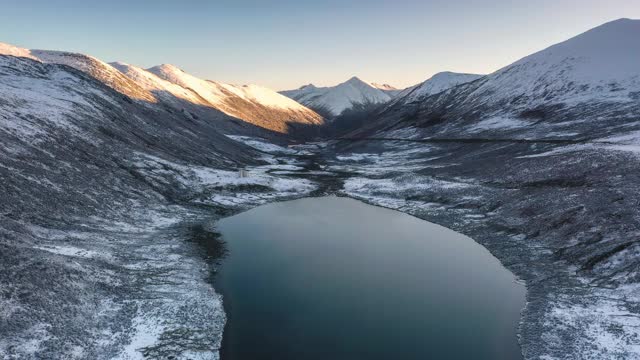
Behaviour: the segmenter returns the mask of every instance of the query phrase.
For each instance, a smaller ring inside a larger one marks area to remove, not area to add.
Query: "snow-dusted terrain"
[[[295,90],[281,91],[282,94],[294,100],[311,108],[318,109],[322,112],[326,112],[333,116],[337,116],[341,114],[346,110],[351,108],[356,104],[382,104],[391,100],[394,97],[388,93],[388,88],[382,89],[364,81],[356,77],[353,77],[345,82],[332,87],[317,87],[312,84],[307,85]]]
[[[270,153],[256,151],[219,133],[212,122],[165,110],[162,104],[139,104],[87,73],[66,65],[44,63],[37,59],[0,55],[0,194],[0,262],[0,358],[130,359],[151,358],[217,359],[225,318],[220,299],[207,280],[212,263],[204,255],[216,237],[207,224],[221,216],[277,199],[302,196],[316,188],[309,180],[269,175],[270,171],[291,169],[295,165],[277,161]],[[249,178],[238,178],[237,168],[248,168]]]
[[[621,19],[601,26],[525,58],[494,73],[438,93],[412,99],[410,92],[386,107],[375,120],[350,134],[349,140],[338,144],[339,156],[329,170],[352,174],[344,183],[344,193],[372,203],[401,210],[463,232],[483,244],[527,284],[528,294],[520,331],[524,359],[640,359],[638,322],[640,294],[639,253],[640,217],[637,212],[639,167],[640,71],[640,20]]]
[[[375,88],[383,91],[390,95],[393,99],[395,97],[403,91],[403,89],[399,89],[389,84],[383,83],[385,84],[375,83],[370,83],[368,84]]]
[[[255,85],[232,85],[199,79],[171,65],[162,65],[146,70],[120,62],[108,64],[89,55],[57,51],[23,49],[11,45],[0,43],[0,54],[24,57],[47,63],[68,65],[92,76],[115,90],[144,105],[161,103],[191,117],[204,117],[216,122],[221,131],[260,135],[271,132],[277,135],[296,131],[307,132],[323,123],[322,117],[310,109],[272,90]],[[255,128],[266,129],[264,133],[260,134]],[[239,124],[233,119],[239,119],[247,124]]]
[[[563,42],[526,57],[502,69],[473,81],[433,95],[414,98],[411,92],[399,98],[374,122],[366,129],[360,129],[359,133],[369,136],[382,127],[386,131],[413,126],[421,129],[414,134],[418,137],[486,137],[551,138],[578,139],[610,136],[622,131],[627,132],[638,128],[637,115],[640,104],[640,62],[636,61],[640,55],[640,44],[635,40],[640,32],[640,24],[637,20],[621,19],[603,25]],[[407,117],[413,121],[406,122]]]
[[[323,121],[322,117],[310,109],[272,90],[256,85],[231,85],[197,78],[172,65],[164,64],[148,69],[148,72],[165,81],[176,85],[180,88],[189,90],[197,97],[196,104],[204,100],[204,105],[209,105],[231,116],[242,119],[263,128],[281,133],[286,133],[293,127],[298,125],[311,127],[321,125]],[[171,91],[173,87],[159,86],[159,90]],[[117,66],[125,70],[125,74],[132,73],[126,66]],[[178,90],[177,96],[183,96],[182,91]],[[156,86],[155,83],[149,86]],[[142,70],[138,69],[138,73]]]
[[[305,107],[261,87],[227,85],[198,79],[168,65],[146,70],[122,63],[107,64],[89,56],[62,52],[32,51],[0,43],[0,250],[0,358],[130,359],[147,358],[217,359],[226,315],[209,277],[224,250],[214,229],[217,219],[272,201],[324,194],[340,194],[405,212],[462,232],[482,244],[527,285],[527,303],[518,335],[525,359],[640,359],[640,242],[640,218],[637,207],[640,201],[640,41],[640,21],[623,19],[602,26],[537,53],[486,76],[442,73],[406,91],[390,103],[390,94],[355,78],[334,88],[307,87],[296,91],[305,101],[339,113],[359,102],[387,103],[365,126],[339,141],[288,146],[271,142],[291,114],[306,114],[297,120],[303,127],[317,123]],[[237,126],[226,113],[235,112],[234,118],[247,120]]]
[[[455,73],[451,72],[441,72],[434,75],[430,78],[422,83],[403,90],[396,95],[402,102],[407,103],[418,101],[425,97],[437,94],[456,86],[476,80],[482,77],[484,75]]]
[[[433,143],[386,141],[364,141],[350,144],[337,144],[341,150],[335,160],[329,160],[326,170],[344,175],[342,193],[369,203],[399,210],[462,232],[484,245],[527,285],[527,303],[520,328],[520,340],[525,359],[639,359],[638,341],[640,334],[638,327],[640,293],[637,258],[640,251],[636,238],[640,231],[635,205],[640,199],[638,189],[640,157],[627,152],[611,150],[605,144],[577,148],[573,145],[505,143]]]

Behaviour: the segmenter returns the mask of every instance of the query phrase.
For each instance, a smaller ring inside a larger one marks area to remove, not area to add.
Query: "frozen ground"
[[[139,154],[134,170],[151,182],[172,179],[178,189],[183,187],[186,195],[184,205],[157,205],[157,209],[148,209],[149,204],[132,204],[128,212],[119,214],[118,218],[76,218],[65,228],[51,228],[18,224],[23,235],[28,232],[30,239],[22,245],[21,255],[39,259],[36,263],[47,276],[40,281],[32,276],[43,276],[20,271],[21,262],[4,264],[18,290],[4,288],[4,292],[11,295],[0,300],[3,322],[3,335],[0,339],[0,353],[9,358],[51,357],[108,359],[112,358],[131,359],[152,358],[217,359],[225,319],[221,299],[207,279],[215,264],[202,255],[203,250],[191,240],[194,230],[205,224],[203,231],[213,231],[209,224],[217,218],[271,201],[303,196],[317,188],[311,181],[271,176],[269,171],[301,169],[293,164],[277,164],[248,167],[248,177],[240,178],[237,172],[205,167],[187,167],[151,156]],[[52,279],[56,283],[45,285],[50,289],[45,296],[32,288]],[[11,330],[7,328],[13,319],[21,323]],[[24,297],[43,297],[24,301]],[[58,326],[73,327],[62,331]]]
[[[74,68],[0,55],[0,195],[0,264],[0,359],[137,359],[142,358],[217,359],[225,318],[220,299],[209,282],[216,256],[222,255],[211,221],[269,201],[303,196],[317,188],[310,180],[271,175],[273,171],[297,170],[296,160],[282,161],[265,151],[259,152],[220,134],[212,119],[190,118],[149,102],[146,107]],[[249,177],[239,178],[238,168],[247,168]]]
[[[21,237],[20,249],[4,248],[16,253],[6,258],[5,294],[1,304],[3,324],[0,351],[9,358],[62,355],[66,358],[140,358],[217,359],[225,318],[220,298],[208,278],[215,269],[215,220],[268,202],[331,193],[346,195],[372,204],[396,209],[465,233],[485,246],[527,285],[528,293],[519,335],[526,359],[640,359],[640,316],[636,236],[640,235],[633,206],[639,201],[635,175],[620,176],[639,165],[636,152],[617,149],[612,139],[594,144],[566,145],[507,143],[477,144],[430,144],[396,141],[333,144],[319,143],[284,148],[257,138],[234,138],[259,150],[262,163],[246,166],[248,177],[240,177],[237,169],[188,164],[140,152],[133,155],[128,171],[162,192],[171,200],[167,203],[150,196],[128,203],[128,211],[107,211],[104,216],[75,217],[67,222],[35,226],[16,220],[3,223],[3,237]],[[634,139],[623,138],[619,145],[634,145]],[[40,271],[23,271],[26,262]],[[6,284],[23,284],[7,292]],[[489,163],[478,160],[487,157],[498,159]]]

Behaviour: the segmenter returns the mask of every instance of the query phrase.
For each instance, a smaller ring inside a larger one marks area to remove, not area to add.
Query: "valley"
[[[601,26],[525,58],[486,76],[445,72],[403,91],[353,78],[335,87],[320,88],[310,85],[291,92],[277,92],[254,85],[233,85],[197,78],[169,64],[145,69],[119,62],[109,64],[88,55],[25,49],[0,43],[0,262],[0,355],[7,358],[75,358],[110,359],[167,358],[218,359],[227,315],[213,279],[226,252],[217,228],[219,221],[262,205],[289,200],[336,195],[405,213],[464,234],[482,245],[527,287],[517,335],[523,359],[633,359],[640,358],[639,220],[640,72],[639,20],[621,19]],[[342,120],[351,122],[343,127],[334,126]]]

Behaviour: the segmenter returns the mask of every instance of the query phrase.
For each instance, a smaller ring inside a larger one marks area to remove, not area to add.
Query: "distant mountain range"
[[[382,104],[390,101],[393,97],[392,93],[397,89],[384,88],[386,89],[381,89],[356,77],[353,77],[347,81],[332,87],[317,87],[312,84],[307,85],[295,90],[281,91],[280,93],[302,104],[326,115],[332,117],[338,116],[346,110],[351,108],[357,104]]]
[[[332,118],[340,116],[347,110],[355,108],[379,105],[388,103],[397,98],[406,97],[406,101],[427,95],[431,95],[461,84],[478,79],[482,75],[463,74],[444,72],[435,75],[431,78],[417,85],[404,89],[398,89],[390,85],[366,82],[357,77],[353,77],[347,81],[332,87],[317,87],[312,84],[307,85],[295,90],[280,91],[280,93],[323,114],[327,117]]]

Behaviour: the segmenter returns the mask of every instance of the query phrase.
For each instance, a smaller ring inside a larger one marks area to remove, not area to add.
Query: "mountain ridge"
[[[289,90],[281,91],[280,93],[309,107],[318,109],[334,117],[340,115],[346,110],[350,109],[359,104],[382,104],[391,100],[392,96],[384,91],[374,87],[369,83],[362,80],[355,75],[346,81],[331,87],[317,87],[312,84],[306,85],[294,90]]]
[[[302,131],[306,133],[323,123],[322,116],[303,106],[272,90],[255,85],[238,86],[199,79],[181,70],[176,66],[166,64],[152,68],[168,78],[165,79],[147,70],[120,62],[106,63],[90,55],[61,51],[33,50],[16,47],[8,44],[0,43],[0,54],[23,57],[45,63],[66,65],[86,73],[123,94],[145,106],[162,102],[192,117],[194,113],[184,107],[198,106],[200,113],[206,113],[206,108],[210,108],[213,113],[205,115],[215,121],[220,122],[220,128],[242,133],[248,131],[252,134],[256,134],[251,125],[265,129],[265,136],[270,136],[269,133],[284,134]],[[246,122],[249,126],[237,126],[230,120],[220,116],[217,112]]]
[[[546,134],[573,134],[568,136],[603,136],[629,126],[636,128],[632,115],[639,106],[637,99],[640,92],[640,63],[634,60],[640,58],[640,44],[633,40],[640,36],[640,20],[621,19],[607,23],[527,56],[488,75],[439,93],[418,97],[403,102],[399,99],[387,107],[372,124],[358,132],[360,136],[377,132],[416,126],[413,137],[436,136],[446,137],[469,136],[507,136],[542,137]],[[612,115],[608,124],[597,120],[606,114]]]

